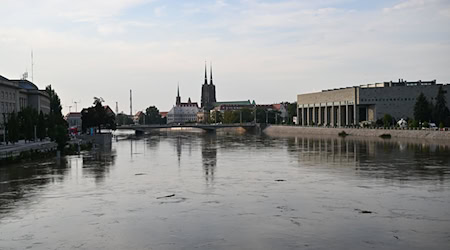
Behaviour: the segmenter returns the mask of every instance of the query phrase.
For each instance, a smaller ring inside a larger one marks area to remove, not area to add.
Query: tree
[[[52,89],[51,85],[46,86],[46,91],[49,96],[50,100],[50,111],[47,117],[47,121],[46,122],[48,127],[47,129],[47,133],[51,140],[57,142],[60,149],[63,149],[65,145],[68,140],[68,124],[64,119],[62,113],[62,109],[61,102],[59,97],[54,89]],[[67,139],[66,141],[62,140],[65,138]]]
[[[297,102],[292,102],[294,103],[285,102],[287,103],[283,103],[286,105],[288,114],[288,118],[287,123],[289,124],[293,124],[293,117],[296,116],[297,116]]]
[[[220,111],[214,110],[215,111],[211,111],[209,118],[210,123],[218,123],[223,122],[223,116],[221,112]]]
[[[393,119],[391,115],[389,114],[385,114],[383,117],[383,123],[384,127],[390,127],[393,123]]]
[[[112,112],[108,112],[107,108],[101,104],[105,101],[100,97],[94,97],[93,106],[83,110],[81,113],[82,117],[81,116],[82,122],[82,129],[85,133],[85,131],[90,128],[97,128],[97,132],[100,133],[102,128],[109,129],[116,129],[115,116]]]
[[[37,138],[39,138],[42,142],[43,138],[44,140],[46,135],[46,130],[45,117],[42,111],[39,114],[37,124]]]
[[[234,123],[235,119],[236,119],[235,114],[234,112],[230,110],[226,110],[223,115],[223,123],[230,124],[230,123]]]
[[[29,141],[34,140],[35,125],[37,127],[38,117],[39,116],[37,111],[31,107],[27,107],[18,113],[17,119],[18,118],[20,130],[22,134],[21,135],[24,139]]]
[[[431,117],[430,113],[431,115],[430,105],[425,96],[423,93],[420,93],[420,94],[417,98],[414,108],[414,118],[415,120],[420,122],[429,121]]]
[[[145,114],[145,124],[160,124],[162,123],[162,119],[159,111],[157,107],[155,106],[151,106],[147,108]]]
[[[450,112],[447,106],[445,95],[445,91],[442,88],[440,85],[436,99],[436,103],[433,110],[433,119],[437,125],[442,123],[445,126],[450,126],[449,122],[450,122],[449,118],[450,114]]]
[[[131,116],[121,113],[120,113],[116,115],[116,124],[120,126],[123,125],[128,125],[133,124],[133,120],[129,117]]]
[[[55,126],[55,141],[58,145],[58,149],[62,151],[64,148],[67,142],[70,138],[69,138],[67,130],[67,126],[62,124],[59,124]]]
[[[19,138],[19,123],[16,115],[14,111],[13,113],[9,114],[7,126],[8,133],[8,138],[9,142],[14,143],[18,142]]]

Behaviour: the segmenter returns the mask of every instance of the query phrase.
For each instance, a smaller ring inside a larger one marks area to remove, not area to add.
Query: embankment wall
[[[263,130],[263,133],[273,136],[284,136],[289,135],[293,136],[298,135],[310,135],[333,136],[337,136],[340,132],[345,131],[349,136],[368,137],[379,137],[383,134],[390,134],[392,138],[412,138],[434,140],[450,141],[450,131],[421,130],[381,129],[369,129],[363,128],[359,129],[353,128],[335,128],[313,127],[289,126],[270,126]]]

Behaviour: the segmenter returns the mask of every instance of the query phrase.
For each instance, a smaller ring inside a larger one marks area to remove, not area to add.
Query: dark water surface
[[[89,153],[68,157],[58,164],[51,160],[0,168],[0,249],[299,249],[450,249],[450,150],[448,146],[392,141],[377,141],[334,138],[274,138],[252,135],[220,135],[193,133],[152,134],[138,139],[120,138],[109,152]]]

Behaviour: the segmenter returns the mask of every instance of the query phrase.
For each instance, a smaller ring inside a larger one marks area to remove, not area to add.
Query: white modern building
[[[444,90],[447,102],[450,103],[450,84],[437,84],[436,80],[430,81],[419,81],[409,82],[401,79],[397,82],[389,82],[377,83],[337,89],[325,90],[321,92],[302,94],[297,95],[297,119],[296,124],[305,126],[318,125],[340,126],[353,125],[357,125],[363,121],[375,122],[377,119],[381,119],[386,113],[397,119],[405,118],[413,118],[413,112],[416,99],[422,92],[430,102],[434,103],[440,86]]]
[[[189,98],[187,103],[182,103],[178,87],[178,91],[176,99],[176,105],[168,112],[167,117],[167,124],[180,123],[198,122],[197,121],[197,113],[199,112],[199,108],[197,103],[195,102],[191,102],[191,99]]]

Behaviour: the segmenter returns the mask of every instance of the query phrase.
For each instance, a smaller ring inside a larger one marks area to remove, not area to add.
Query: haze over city
[[[205,63],[212,63],[218,100],[255,100],[259,103],[275,103],[283,101],[295,101],[297,94],[325,89],[400,79],[415,80],[434,80],[444,83],[450,82],[449,60],[450,48],[450,2],[443,0],[367,1],[338,0],[298,1],[159,1],[143,0],[123,1],[119,0],[61,1],[50,0],[34,1],[1,1],[0,16],[0,74],[11,79],[19,79],[26,70],[31,75],[31,50],[34,54],[33,79],[40,89],[51,83],[61,98],[65,113],[69,106],[74,106],[73,101],[81,101],[78,108],[90,106],[94,96],[100,96],[113,108],[118,101],[120,111],[129,112],[129,90],[133,89],[133,112],[155,104],[161,111],[168,111],[174,104],[178,82],[183,102],[189,97],[199,103]]]

